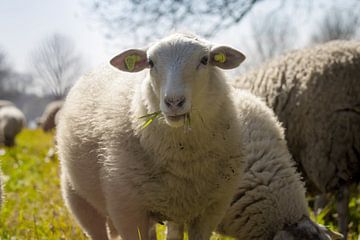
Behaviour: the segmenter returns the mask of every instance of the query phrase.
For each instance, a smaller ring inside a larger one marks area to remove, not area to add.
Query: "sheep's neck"
[[[214,147],[209,145],[210,141],[216,142],[220,138],[226,138],[225,133],[230,127],[234,118],[234,109],[230,96],[228,87],[224,81],[219,81],[221,86],[212,86],[220,91],[212,91],[216,94],[211,95],[211,102],[214,102],[208,108],[203,110],[195,109],[191,110],[191,125],[178,128],[173,128],[166,124],[164,118],[158,118],[145,128],[141,128],[146,120],[137,118],[134,126],[136,133],[141,142],[151,142],[150,146],[145,144],[149,151],[159,148],[165,145],[170,149],[184,149],[190,151],[196,151],[199,149],[206,151]],[[134,116],[143,116],[158,110],[158,99],[149,85],[143,85],[141,90],[135,98],[134,106]],[[223,88],[222,90],[218,88]]]

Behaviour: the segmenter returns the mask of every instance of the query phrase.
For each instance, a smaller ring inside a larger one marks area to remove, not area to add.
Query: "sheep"
[[[13,105],[8,105],[0,108],[0,145],[10,146],[8,147],[14,146],[15,142],[15,138],[16,136],[22,129],[26,124],[25,116],[24,115],[18,108]]]
[[[244,165],[244,171],[237,185],[236,193],[233,197],[224,217],[216,229],[218,233],[243,240],[296,240],[311,239],[315,240],[340,239],[341,236],[310,220],[306,201],[304,184],[301,180],[288,149],[283,130],[274,114],[260,99],[245,91],[239,90],[235,105],[240,109],[238,113],[242,123],[241,131],[242,131],[245,160]],[[176,225],[168,225],[169,235],[167,239],[176,240],[184,239],[176,232],[179,232]],[[251,114],[245,114],[247,109],[251,109]]]
[[[6,100],[0,100],[0,108],[7,106],[13,106],[15,105],[11,102]]]
[[[233,48],[225,46],[216,46],[195,36],[182,34],[174,34],[154,44],[146,50],[132,49],[119,54],[110,61],[111,65],[126,73],[122,73],[108,66],[104,66],[80,79],[69,92],[61,111],[56,136],[61,167],[62,194],[66,204],[85,232],[93,239],[108,239],[108,228],[112,237],[118,234],[125,240],[148,239],[151,222],[168,220],[188,224],[189,240],[207,240],[221,219],[235,192],[235,186],[241,174],[242,148],[239,124],[229,85],[219,68],[228,69],[237,67],[245,58],[243,54]],[[139,117],[154,114],[162,117],[153,119],[152,123],[146,126],[144,119]],[[149,68],[146,75],[133,73]]]
[[[243,240],[298,240],[311,239],[315,240],[338,239],[342,236],[325,228],[311,221],[309,217],[304,185],[299,174],[294,165],[295,164],[289,152],[285,138],[283,129],[279,123],[276,127],[269,125],[273,122],[278,122],[272,110],[265,111],[261,109],[258,114],[261,118],[256,121],[250,118],[244,120],[245,125],[242,129],[243,135],[248,136],[244,141],[246,161],[244,173],[240,180],[234,197],[225,215],[218,228],[219,233],[230,236]],[[263,104],[262,108],[266,109],[265,103],[257,100],[249,94],[247,98],[252,104],[257,101],[259,106]],[[243,105],[245,100],[239,99]],[[265,128],[268,132],[263,132]],[[268,127],[260,127],[263,125]]]
[[[263,66],[239,77],[234,84],[237,87],[250,89],[251,92],[263,98],[274,111],[286,129],[286,138],[291,152],[298,166],[306,180],[307,188],[310,193],[317,193],[338,192],[338,206],[340,231],[346,239],[347,231],[347,211],[349,199],[348,185],[359,182],[360,170],[360,79],[359,71],[360,67],[360,41],[334,41],[302,50],[294,51],[269,62]]]
[[[0,211],[2,207],[3,197],[3,193],[2,178],[2,172],[0,168]]]
[[[0,100],[0,109],[7,106],[13,106],[15,105],[11,102],[6,100]],[[2,182],[2,174],[0,169],[0,208],[1,210],[2,202],[2,189],[3,191]],[[4,137],[2,135],[2,131],[0,128],[0,146],[4,144],[3,141],[4,141],[3,139]],[[1,119],[0,121],[1,123]]]
[[[56,127],[58,119],[58,113],[61,108],[63,104],[63,102],[62,100],[58,100],[56,101],[50,102],[46,107],[42,115],[37,121],[38,126],[39,126],[46,132],[50,131]]]

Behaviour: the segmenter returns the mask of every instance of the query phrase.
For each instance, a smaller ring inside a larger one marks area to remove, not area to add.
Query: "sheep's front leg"
[[[149,216],[147,212],[143,207],[141,199],[137,194],[135,194],[133,189],[129,187],[130,183],[123,181],[111,181],[117,183],[112,185],[111,186],[111,182],[106,184],[105,193],[107,197],[106,201],[107,211],[109,215],[109,218],[113,226],[113,227],[120,236],[122,240],[149,240],[149,230],[152,223]]]
[[[107,240],[108,238],[106,228],[106,217],[100,214],[94,207],[89,204],[87,200],[82,197],[71,187],[69,181],[64,173],[62,176],[62,193],[66,204],[71,210],[77,220],[86,233],[94,240]]]
[[[141,211],[138,209],[122,207],[121,209],[117,208],[111,208],[110,213],[111,211],[110,217],[113,224],[115,228],[120,235],[122,240],[149,240],[149,235],[151,224],[150,219],[145,211]]]
[[[224,214],[225,209],[224,208],[224,204],[215,204],[208,208],[207,208],[205,212],[200,216],[195,219],[190,223],[188,231],[189,239],[190,240],[209,240],[210,237],[213,231],[214,231],[221,220]]]
[[[348,186],[343,186],[345,185],[341,186],[338,193],[337,202],[337,211],[339,215],[339,228],[344,237],[344,239],[347,239],[348,229],[348,222],[349,210],[350,192]]]

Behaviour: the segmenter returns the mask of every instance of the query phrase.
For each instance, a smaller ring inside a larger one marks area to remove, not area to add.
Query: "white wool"
[[[12,146],[14,143],[16,135],[20,132],[25,125],[26,120],[24,115],[18,108],[13,105],[7,105],[0,108],[0,145],[5,145]]]
[[[94,239],[108,239],[107,225],[111,236],[121,235],[124,240],[132,240],[138,237],[138,230],[142,235],[142,239],[147,240],[149,230],[154,221],[168,220],[188,225],[189,240],[206,240],[223,218],[219,229],[227,234],[254,240],[256,236],[273,237],[279,230],[290,234],[297,227],[286,229],[287,224],[296,224],[307,216],[307,211],[303,185],[294,169],[285,143],[283,131],[273,114],[260,100],[246,92],[231,89],[219,69],[213,66],[203,66],[199,62],[206,53],[211,57],[212,51],[226,50],[236,54],[231,48],[218,47],[214,48],[208,43],[191,36],[174,35],[155,44],[146,52],[156,66],[146,74],[126,74],[105,66],[85,76],[79,80],[70,92],[61,111],[57,134],[58,149],[61,162],[63,195],[67,205],[85,231]],[[191,130],[169,122],[167,118],[169,108],[162,102],[167,95],[184,96],[186,100],[183,108],[191,114]],[[139,117],[160,110],[165,118],[158,118],[146,128],[141,128],[145,121]],[[122,61],[124,55],[120,54],[113,62],[120,69],[124,69]],[[231,68],[237,64],[212,63],[223,68]],[[313,222],[305,218],[303,226],[309,226]],[[135,54],[142,54],[141,50],[130,50]],[[227,209],[232,200],[232,206]]]
[[[324,227],[311,221],[309,217],[307,203],[305,197],[305,189],[286,146],[283,130],[273,113],[265,104],[247,91],[235,90],[233,97],[241,126],[241,135],[244,152],[244,171],[237,185],[236,193],[223,219],[217,229],[219,233],[243,240],[292,240],[315,239],[323,240],[340,239],[339,235],[328,230]],[[176,235],[180,227],[173,224],[168,224],[169,235],[167,239],[183,239],[181,238],[169,238]]]
[[[295,169],[286,145],[282,128],[272,112],[264,103],[252,95],[244,91],[238,90],[236,100],[236,105],[239,111],[239,118],[242,123],[242,133],[246,160],[244,174],[239,182],[236,194],[230,207],[227,211],[226,215],[219,227],[220,232],[224,234],[236,237],[243,240],[252,239],[272,239],[277,232],[283,229],[285,225],[293,224],[297,222],[304,216],[308,215],[305,197],[305,190],[300,178]]]
[[[192,101],[191,130],[170,127],[164,119],[157,119],[145,129],[140,129],[145,120],[138,118],[144,115],[159,110],[159,96],[153,91],[155,87],[148,74],[144,79],[142,74],[125,74],[106,66],[80,79],[70,92],[62,109],[57,134],[57,139],[62,172],[62,184],[65,200],[87,233],[93,237],[98,236],[104,237],[104,220],[107,216],[118,232],[131,237],[139,224],[141,231],[146,230],[149,218],[159,221],[170,220],[189,225],[190,239],[207,239],[221,219],[232,197],[241,172],[242,150],[239,123],[228,86],[219,69],[210,66],[208,72],[202,69],[197,80],[203,83],[193,83],[192,90],[186,93]],[[95,213],[100,220],[96,227],[87,222]],[[190,41],[186,38],[186,42],[197,44],[195,40]],[[191,73],[187,78],[192,81]]]

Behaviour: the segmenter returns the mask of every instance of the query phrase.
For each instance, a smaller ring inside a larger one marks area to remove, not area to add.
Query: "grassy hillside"
[[[53,135],[44,133],[40,130],[25,130],[17,137],[17,146],[13,148],[0,149],[0,156],[3,175],[5,198],[0,217],[0,239],[4,240],[11,239],[44,239],[48,240],[69,239],[74,239],[78,240],[87,239],[81,231],[64,206],[61,198],[59,178],[59,167],[57,159],[46,159],[48,149],[53,146]],[[360,202],[359,198],[353,198],[351,202],[351,221],[350,226],[352,232],[359,232],[360,214]],[[321,214],[317,219],[324,224],[334,226],[336,217],[333,212],[332,205]],[[164,227],[159,225],[158,230],[159,240],[164,240]],[[215,235],[212,239],[226,240],[225,239]],[[355,239],[356,234],[353,234],[351,239]]]

